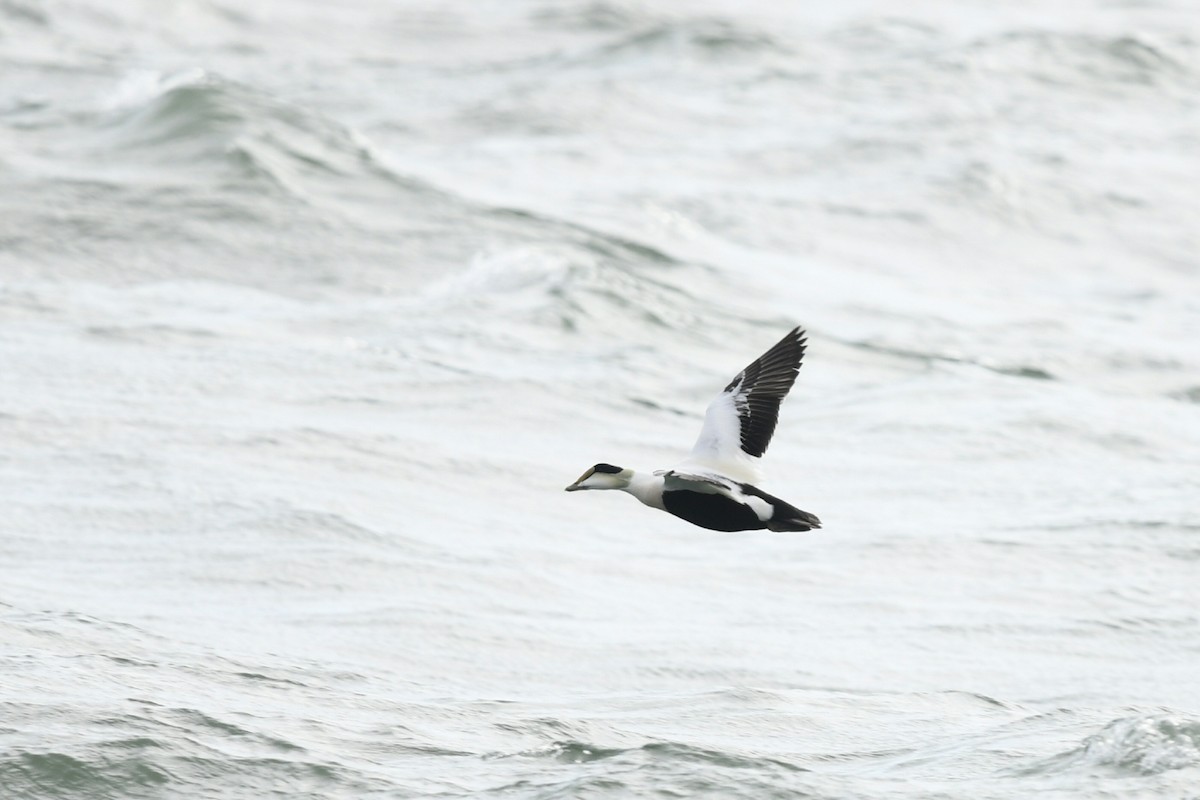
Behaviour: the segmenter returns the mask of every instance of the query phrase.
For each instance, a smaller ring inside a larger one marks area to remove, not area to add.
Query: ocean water
[[[762,2],[416,2],[0,0],[0,798],[879,798],[1200,798],[1200,18],[1188,0],[782,4]],[[821,532],[713,534],[613,493],[566,494],[561,489],[595,461],[657,470],[689,450],[711,395],[795,323],[809,328],[810,350],[768,455],[765,489],[823,518]]]

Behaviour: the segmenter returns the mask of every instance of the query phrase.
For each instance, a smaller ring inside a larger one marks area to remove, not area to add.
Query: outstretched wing
[[[779,406],[794,383],[805,351],[805,331],[798,326],[761,356],[741,371],[709,405],[701,433],[693,448],[690,461],[707,464],[745,464],[749,457],[756,460],[765,453],[777,425]]]

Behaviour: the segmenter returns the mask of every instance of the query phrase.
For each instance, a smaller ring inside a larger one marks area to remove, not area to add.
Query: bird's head
[[[624,489],[629,485],[633,475],[633,470],[625,469],[601,462],[588,469],[570,486],[566,487],[566,491],[617,489]]]

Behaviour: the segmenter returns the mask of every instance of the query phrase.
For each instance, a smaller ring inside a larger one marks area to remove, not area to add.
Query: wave
[[[711,306],[688,287],[689,278],[693,283],[710,278],[702,267],[692,266],[673,272],[653,268],[664,262],[658,258],[639,257],[614,238],[584,235],[565,241],[561,239],[488,248],[472,258],[467,268],[429,286],[415,301],[425,314],[436,314],[455,309],[488,309],[490,316],[510,317],[512,321],[566,333],[608,332],[614,344],[623,338],[618,328],[625,327],[633,338],[644,337],[648,332],[685,331],[694,323],[696,313]],[[720,316],[718,309],[712,309],[713,316]]]
[[[36,4],[25,0],[1,0],[0,5],[0,18],[6,19],[16,23],[26,23],[42,27],[48,26],[49,20],[47,13]]]
[[[1172,393],[1167,396],[1179,401],[1189,403],[1200,404],[1200,385],[1182,389]]]
[[[373,260],[387,261],[393,284],[400,275],[427,285],[442,301],[454,294],[497,299],[510,290],[526,294],[533,274],[547,279],[536,281],[550,324],[571,329],[583,324],[590,305],[608,306],[597,314],[611,320],[611,311],[659,324],[696,302],[694,296],[663,279],[663,271],[685,265],[665,251],[623,235],[541,211],[492,204],[466,197],[396,171],[360,133],[323,116],[209,72],[195,70],[168,76],[149,74],[133,76],[109,98],[105,111],[92,122],[85,142],[90,161],[118,182],[152,183],[157,194],[174,180],[188,196],[217,191],[226,211],[209,208],[203,214],[189,213],[185,227],[206,220],[250,227],[255,235],[277,237],[281,226],[294,231],[297,249],[319,232],[329,241],[340,241],[349,257],[364,248]],[[356,271],[340,263],[337,270],[343,280]],[[338,236],[344,227],[354,231],[352,241]],[[169,198],[159,197],[158,209],[173,204]]]
[[[1169,40],[1153,38],[1135,32],[1106,36],[1033,30],[1009,32],[976,40],[960,53],[976,68],[1014,72],[1048,84],[1068,84],[1079,87],[1130,84],[1164,84],[1179,80],[1187,80],[1190,74],[1186,57],[1175,52],[1187,50],[1190,45],[1185,39]]]
[[[281,758],[185,755],[152,738],[136,738],[111,741],[77,753],[17,751],[0,757],[0,780],[6,800],[38,800],[49,797],[67,800],[104,797],[123,798],[156,798],[166,796],[201,798],[228,796],[229,786],[237,786],[249,796],[265,796],[286,785],[289,797],[325,798],[336,789],[339,793],[367,788],[341,768],[323,763]]]
[[[746,20],[715,16],[701,16],[673,19],[641,9],[601,2],[580,6],[567,6],[545,10],[534,14],[533,19],[544,27],[613,35],[608,40],[580,51],[554,56],[564,62],[578,65],[604,63],[611,66],[625,65],[630,58],[659,55],[673,57],[684,55],[702,61],[721,59],[730,56],[790,52],[785,43],[766,31],[748,24]]]
[[[930,352],[886,345],[864,340],[853,340],[826,336],[852,349],[889,356],[899,359],[915,361],[927,365],[942,363],[968,365],[1004,375],[1043,381],[1055,381],[1057,377],[1041,366],[1015,363],[1007,364],[994,363],[984,358],[972,358],[962,354]]]
[[[670,742],[654,742],[631,748],[606,748],[574,740],[557,741],[547,747],[525,753],[549,758],[565,763],[578,763],[611,760],[623,760],[705,764],[729,768],[759,770],[763,769],[790,772],[809,772],[806,768],[774,758],[750,756]]]
[[[109,98],[105,111],[93,122],[92,155],[154,166],[157,174],[177,172],[192,180],[207,174],[223,178],[263,179],[303,197],[305,180],[336,178],[380,180],[424,193],[432,188],[397,175],[382,167],[362,135],[313,111],[281,101],[268,94],[202,69],[172,74],[141,73],[130,76]]]
[[[549,279],[536,285],[543,322],[561,330],[585,326],[590,307],[607,323],[616,315],[661,321],[684,310],[693,299],[658,278],[681,262],[664,251],[628,237],[561,216],[473,199],[400,172],[360,133],[317,112],[279,100],[267,93],[201,69],[172,74],[132,74],[91,112],[79,116],[50,140],[57,186],[46,188],[45,204],[69,192],[80,213],[60,226],[80,228],[82,241],[95,244],[101,257],[72,260],[73,267],[95,278],[113,272],[103,257],[120,263],[119,275],[228,281],[302,293],[306,285],[335,283],[362,290],[409,291],[428,286],[442,297],[474,291],[470,300],[504,301],[509,289],[526,298],[531,287],[520,278],[549,269]],[[126,242],[138,243],[138,271],[111,252]],[[514,270],[499,286],[469,280],[471,271],[492,273]],[[100,194],[108,203],[99,207],[82,200]]]
[[[661,23],[638,30],[598,49],[593,56],[604,58],[616,57],[627,58],[631,53],[646,54],[661,52],[675,56],[683,51],[704,59],[711,59],[734,54],[754,54],[768,52],[787,52],[787,47],[765,32],[754,30],[725,19],[715,18],[701,19]]]
[[[302,747],[267,734],[262,735],[187,709],[153,709],[162,719],[131,715],[81,721],[77,728],[89,731],[87,744],[61,745],[55,748],[15,747],[0,757],[0,782],[7,800],[30,798],[161,797],[165,791],[179,796],[200,797],[217,796],[230,785],[257,786],[265,791],[280,785],[292,786],[301,797],[312,791],[315,797],[333,787],[356,783],[341,766],[310,760]],[[98,728],[113,732],[96,742]]]
[[[1143,715],[1114,720],[1098,733],[1084,739],[1079,746],[1025,770],[1025,774],[1067,772],[1105,768],[1117,774],[1147,776],[1190,767],[1200,767],[1200,720],[1174,715]]]
[[[534,13],[533,19],[546,26],[573,30],[594,31],[629,30],[641,25],[649,24],[649,16],[644,10],[608,2],[593,2],[581,5],[570,5],[564,4],[547,7]]]
[[[779,759],[748,755],[672,742],[654,742],[627,748],[608,748],[577,740],[562,740],[543,747],[498,758],[553,762],[551,766],[531,765],[532,769],[520,769],[527,777],[492,790],[493,794],[506,796],[510,793],[554,800],[595,796],[764,797],[795,796],[797,779],[810,772],[806,768]]]

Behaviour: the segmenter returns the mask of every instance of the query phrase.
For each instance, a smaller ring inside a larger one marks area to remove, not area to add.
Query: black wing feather
[[[795,382],[806,347],[805,330],[798,326],[761,356],[745,368],[724,390],[732,393],[739,418],[741,449],[751,456],[760,457],[765,453],[777,424],[780,404]]]

